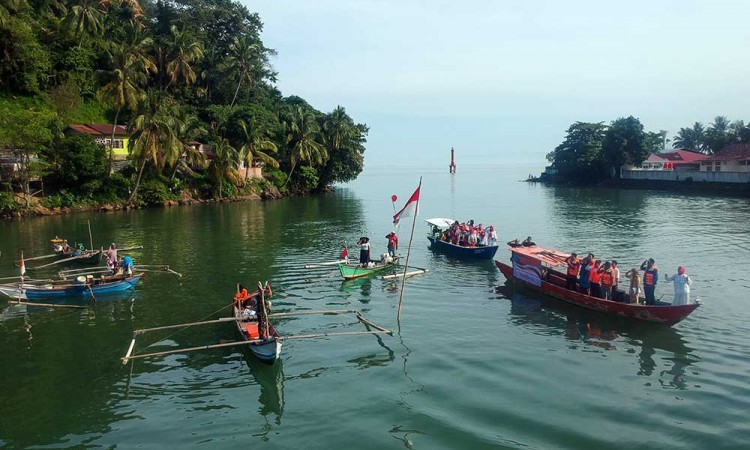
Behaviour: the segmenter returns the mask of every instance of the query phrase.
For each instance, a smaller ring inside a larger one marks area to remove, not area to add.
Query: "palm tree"
[[[236,71],[239,75],[238,83],[230,106],[233,106],[237,98],[243,80],[252,81],[252,75],[251,70],[254,66],[254,61],[258,60],[259,48],[257,44],[251,43],[247,36],[242,35],[236,37],[230,47],[230,54],[227,59],[226,68],[230,71]]]
[[[101,88],[99,92],[101,96],[112,101],[116,109],[113,123],[109,156],[109,173],[111,173],[116,129],[118,124],[118,118],[123,107],[127,107],[130,111],[135,111],[138,106],[138,102],[145,96],[142,88],[145,84],[149,70],[156,70],[152,62],[146,62],[135,55],[126,51],[121,47],[112,52],[108,53],[113,69],[107,73],[110,81]]]
[[[243,131],[245,137],[244,144],[240,150],[240,154],[244,160],[246,166],[245,183],[247,183],[249,176],[249,169],[256,158],[275,168],[279,168],[279,164],[277,160],[266,153],[266,151],[275,153],[279,150],[275,144],[263,136],[263,133],[253,133],[245,120],[240,119],[238,123]]]
[[[223,198],[223,182],[226,175],[237,166],[239,160],[239,156],[236,150],[225,137],[214,149],[214,156],[209,166],[209,169],[218,185],[218,196]]]
[[[0,26],[6,26],[10,18],[13,14],[18,12],[22,7],[26,6],[25,0],[4,0],[0,2]]]
[[[696,121],[691,128],[681,128],[673,140],[673,148],[679,148],[701,152],[705,152],[705,129],[702,123]]]
[[[178,79],[182,79],[185,85],[189,85],[195,83],[197,76],[192,67],[193,63],[201,59],[203,55],[203,48],[201,43],[195,40],[191,34],[187,31],[180,31],[174,25],[170,28],[171,36],[168,45],[168,49],[166,73],[169,77],[169,81],[166,87],[167,90],[171,84]]]
[[[321,138],[319,128],[314,115],[310,112],[305,110],[301,107],[297,107],[297,109],[288,121],[287,126],[288,130],[287,139],[287,143],[291,150],[290,160],[292,165],[288,177],[283,186],[288,183],[298,162],[303,162],[323,164],[328,157],[328,153],[326,149],[319,141]]]
[[[198,136],[206,133],[206,129],[203,126],[203,122],[187,108],[179,108],[176,113],[175,119],[176,131],[177,135],[180,140],[182,147],[179,154],[173,154],[165,155],[165,162],[171,164],[173,168],[170,180],[173,180],[179,167],[181,166],[186,167],[187,165],[200,166],[205,166],[205,155],[194,147],[192,143]]]
[[[73,31],[76,36],[79,36],[79,49],[81,45],[84,35],[97,35],[103,33],[103,12],[101,3],[97,0],[76,0],[70,9],[66,20],[69,26]]]
[[[324,137],[330,152],[338,151],[343,147],[349,145],[353,139],[357,138],[358,132],[352,119],[348,116],[343,107],[337,106],[325,119],[323,125]]]
[[[141,114],[133,121],[133,126],[137,130],[133,138],[133,156],[140,164],[135,186],[127,203],[131,203],[136,197],[146,163],[150,160],[158,170],[162,168],[166,159],[164,155],[178,152],[182,148],[182,144],[177,136],[174,117],[174,108],[172,102],[161,99],[158,95],[151,93],[142,104]]]

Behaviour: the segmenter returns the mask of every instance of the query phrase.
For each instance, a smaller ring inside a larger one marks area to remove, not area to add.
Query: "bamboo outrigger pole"
[[[419,193],[416,200],[416,207],[413,218],[413,222],[411,230],[410,238],[408,246],[406,260],[404,266],[404,274],[406,274],[408,268],[410,253],[411,246],[413,238],[413,234],[415,226],[419,203]],[[401,290],[399,300],[397,318],[400,328],[400,322],[403,298],[405,286],[406,276],[403,276]],[[421,194],[422,177],[420,177],[419,185],[417,191]]]

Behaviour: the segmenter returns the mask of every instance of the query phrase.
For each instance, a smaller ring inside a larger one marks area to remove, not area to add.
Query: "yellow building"
[[[115,130],[113,143],[112,138],[112,124],[86,124],[84,125],[70,125],[66,130],[66,134],[86,134],[92,136],[96,142],[104,146],[108,149],[112,149],[114,160],[126,160],[129,153],[128,149],[130,136],[124,126],[118,125]]]

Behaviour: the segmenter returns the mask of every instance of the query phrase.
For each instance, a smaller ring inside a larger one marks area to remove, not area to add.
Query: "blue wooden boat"
[[[268,313],[265,295],[266,290],[270,291],[270,287],[267,282],[263,290],[259,289],[250,295],[249,298],[255,298],[256,304],[255,308],[259,315],[248,316],[243,313],[237,301],[233,305],[233,314],[237,327],[242,339],[248,343],[248,347],[257,358],[262,362],[266,364],[272,365],[279,357],[282,346],[281,341],[275,328],[269,322],[267,317]]]
[[[430,232],[427,237],[430,242],[430,249],[447,255],[457,259],[477,259],[490,260],[493,258],[499,247],[498,245],[492,245],[484,246],[480,245],[472,246],[466,246],[456,245],[440,239],[440,233],[447,230],[455,221],[451,219],[441,218],[426,219],[426,221],[430,227]]]
[[[133,289],[144,274],[136,274],[136,275],[121,277],[104,277],[87,281],[85,277],[78,277],[83,279],[67,284],[51,284],[35,287],[26,287],[22,289],[26,299],[31,301],[45,299],[60,299],[83,298],[103,296],[124,292]]]

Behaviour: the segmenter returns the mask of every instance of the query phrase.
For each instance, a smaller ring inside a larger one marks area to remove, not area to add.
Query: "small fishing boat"
[[[338,268],[341,275],[345,280],[350,280],[369,276],[384,271],[384,270],[398,266],[398,257],[391,259],[387,259],[377,262],[370,262],[365,268],[360,264],[342,263],[338,264]]]
[[[271,293],[270,287],[267,282],[264,287],[255,291],[248,297],[255,300],[255,309],[243,309],[238,302],[233,304],[233,311],[235,322],[242,339],[248,342],[248,346],[252,353],[262,362],[268,364],[273,364],[279,357],[282,345],[277,332],[268,319],[269,311],[268,304],[266,300],[266,292]]]
[[[425,220],[431,229],[427,237],[430,242],[431,249],[445,254],[456,259],[479,259],[490,260],[493,258],[499,247],[498,245],[485,245],[465,246],[453,244],[440,238],[441,234],[447,231],[456,220],[444,218],[434,218]]]
[[[98,278],[82,275],[72,282],[54,283],[47,282],[39,284],[33,283],[27,283],[12,285],[4,285],[0,288],[0,292],[14,299],[25,299],[30,301],[46,299],[63,299],[82,298],[102,296],[123,292],[133,289],[144,274],[140,273],[135,275],[103,276]]]
[[[537,246],[527,247],[521,246],[510,248],[512,265],[495,260],[496,265],[508,280],[533,290],[550,296],[556,299],[591,310],[612,315],[660,323],[670,327],[684,319],[700,306],[699,302],[691,304],[674,306],[668,303],[659,302],[654,305],[648,305],[637,303],[624,303],[603,299],[567,289],[566,284],[566,273],[554,269],[566,265],[566,260],[570,255],[558,251]]]

